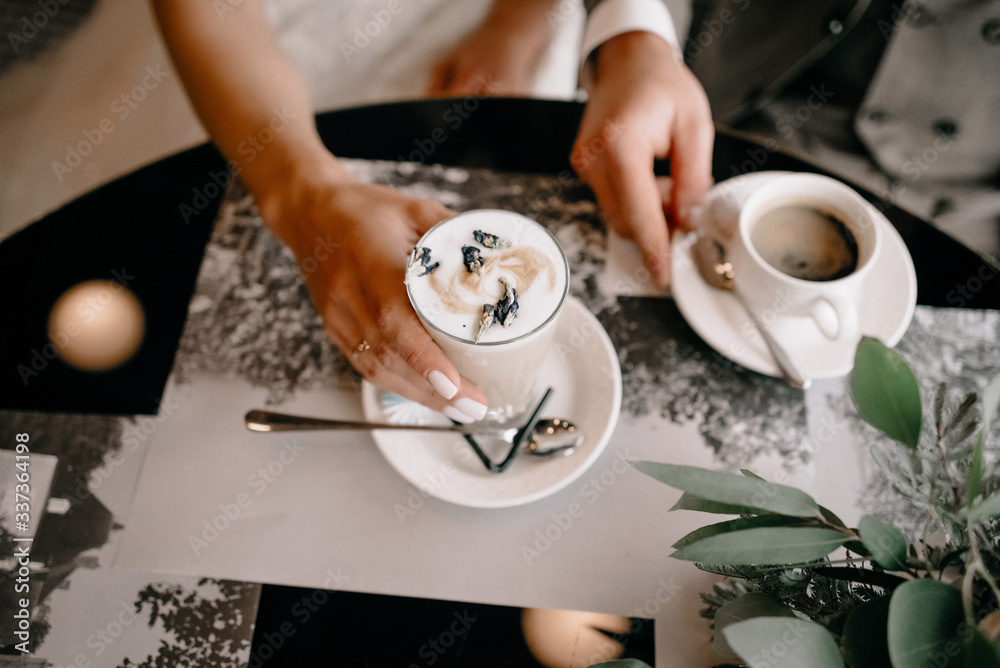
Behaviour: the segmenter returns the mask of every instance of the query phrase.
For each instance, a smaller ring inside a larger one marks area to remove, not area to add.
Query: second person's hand
[[[593,189],[609,227],[622,236],[636,241],[653,282],[663,288],[670,283],[670,227],[689,229],[691,208],[700,204],[712,183],[711,163],[714,129],[705,92],[693,74],[675,55],[672,47],[665,40],[649,32],[628,32],[606,41],[598,51],[594,83],[571,157],[572,166]],[[670,158],[672,179],[656,179],[653,173],[653,158]]]

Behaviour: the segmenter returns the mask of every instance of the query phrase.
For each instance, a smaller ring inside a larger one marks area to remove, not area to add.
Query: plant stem
[[[1000,588],[986,566],[979,549],[979,536],[976,525],[972,520],[967,518],[966,523],[970,544],[969,548],[971,557],[971,561],[966,564],[966,570],[963,580],[962,587],[963,607],[965,611],[966,620],[969,624],[974,626],[976,622],[974,609],[973,592],[974,581],[977,574],[984,580],[996,599],[1000,602]]]
[[[836,579],[862,583],[880,587],[887,590],[891,590],[907,581],[909,579],[889,573],[860,568],[842,567],[818,567],[813,570],[817,574]]]

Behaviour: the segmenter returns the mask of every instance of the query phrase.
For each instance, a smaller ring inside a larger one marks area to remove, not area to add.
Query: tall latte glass
[[[479,210],[460,214],[437,224],[422,237],[411,256],[406,280],[410,301],[426,329],[465,379],[477,385],[485,393],[489,409],[486,419],[493,423],[509,423],[523,414],[540,394],[537,373],[552,345],[558,319],[568,293],[569,275],[567,259],[556,239],[545,228],[525,216],[500,210]]]

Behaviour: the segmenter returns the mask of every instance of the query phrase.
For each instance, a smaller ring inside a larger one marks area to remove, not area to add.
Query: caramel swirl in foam
[[[499,280],[500,275],[507,277],[517,290],[522,299],[530,298],[530,291],[537,281],[547,279],[547,283],[538,285],[541,290],[551,292],[556,289],[556,269],[552,260],[535,248],[522,246],[500,251],[490,251],[483,254],[484,265],[482,275],[466,271],[465,266],[459,266],[449,274],[444,275],[438,271],[426,276],[433,291],[438,295],[445,310],[457,314],[479,314],[484,303],[495,302],[504,292]],[[531,308],[523,300],[523,308]]]

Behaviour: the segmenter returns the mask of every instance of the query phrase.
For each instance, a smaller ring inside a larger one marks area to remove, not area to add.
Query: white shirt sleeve
[[[589,14],[584,33],[580,65],[580,80],[584,88],[588,88],[592,78],[591,54],[602,44],[615,36],[634,31],[650,32],[663,38],[673,47],[676,53],[680,53],[679,41],[674,23],[668,10],[662,0],[603,0]]]

